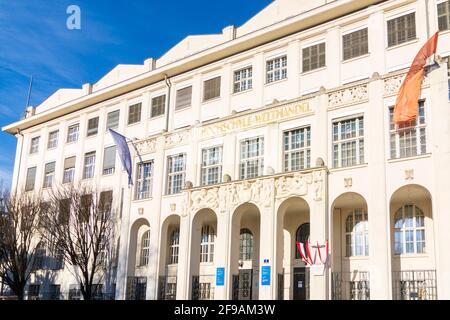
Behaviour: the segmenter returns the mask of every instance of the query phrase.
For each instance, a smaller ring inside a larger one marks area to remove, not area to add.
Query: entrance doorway
[[[309,298],[309,269],[305,267],[297,267],[299,268],[294,268],[293,281],[293,299],[296,300],[308,300]]]

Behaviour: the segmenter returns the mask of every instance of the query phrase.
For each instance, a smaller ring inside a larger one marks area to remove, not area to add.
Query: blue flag
[[[130,151],[125,137],[111,129],[109,129],[110,132],[116,144],[116,149],[119,155],[122,164],[124,169],[127,171],[128,175],[128,186],[133,185],[132,174],[132,164]]]

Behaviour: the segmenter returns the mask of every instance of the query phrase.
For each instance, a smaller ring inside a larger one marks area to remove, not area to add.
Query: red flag
[[[420,96],[421,86],[424,76],[424,67],[428,58],[432,55],[436,53],[439,32],[436,32],[419,51],[415,58],[403,83],[399,91],[394,109],[394,120],[395,124],[400,124],[411,121],[416,119],[418,108],[418,101]]]

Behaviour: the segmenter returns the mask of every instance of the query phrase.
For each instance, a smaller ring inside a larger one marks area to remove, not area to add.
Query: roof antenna
[[[26,107],[28,108],[29,106],[31,93],[33,82],[33,77],[31,74],[30,80],[28,93]]]
[[[25,108],[25,113],[24,117],[26,118],[28,115],[28,108],[30,105],[30,100],[32,88],[33,82],[33,77],[31,74],[30,80],[28,94],[27,96],[27,100]]]

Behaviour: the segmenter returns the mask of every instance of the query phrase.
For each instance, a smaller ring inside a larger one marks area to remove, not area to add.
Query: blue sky
[[[230,25],[239,26],[273,1],[269,0],[238,0],[216,1],[207,0],[171,1],[135,0],[131,1],[115,0],[68,1],[64,0],[0,0],[0,127],[20,119],[25,107],[30,75],[33,75],[34,81],[30,104],[36,106],[59,88],[79,88],[84,83],[94,83],[115,66],[120,63],[127,64],[142,64],[147,57],[159,57],[165,52],[189,34],[220,33],[223,27]],[[0,181],[3,180],[5,185],[10,185],[16,148],[16,138],[0,131]],[[81,7],[81,30],[70,30],[66,28],[67,7],[72,4]]]

